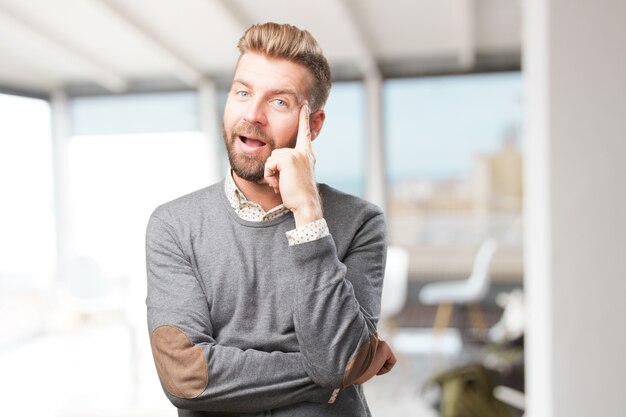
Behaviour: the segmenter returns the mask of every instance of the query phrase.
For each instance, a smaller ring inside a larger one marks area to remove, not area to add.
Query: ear
[[[315,140],[319,134],[323,126],[325,119],[325,113],[324,109],[319,109],[310,115],[309,120],[310,129],[311,133],[311,141]]]

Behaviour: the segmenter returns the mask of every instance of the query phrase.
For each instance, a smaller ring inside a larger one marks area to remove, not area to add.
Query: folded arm
[[[148,275],[148,323],[153,354],[158,373],[166,395],[176,407],[193,410],[243,412],[261,411],[305,401],[326,402],[333,391],[315,384],[306,372],[302,353],[266,352],[251,349],[245,350],[219,345],[214,339],[208,303],[188,258],[182,249],[172,228],[164,221],[153,215],[149,221],[146,238],[147,271]]]
[[[354,383],[362,383],[371,377],[372,367],[393,366],[388,360],[393,354],[388,346],[377,355],[380,342],[376,332],[376,326],[379,314],[386,252],[385,225],[382,212],[371,212],[355,235],[348,251],[340,262],[332,236],[291,247],[291,255],[297,271],[297,290],[294,316],[295,328],[307,372],[317,384],[332,388],[346,387]],[[380,364],[381,356],[386,359]],[[374,373],[380,372],[380,367]]]

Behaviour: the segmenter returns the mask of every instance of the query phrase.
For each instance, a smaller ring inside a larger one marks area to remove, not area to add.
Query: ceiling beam
[[[242,33],[250,27],[254,22],[252,18],[233,0],[214,0],[210,1],[211,5],[219,5],[222,9],[225,12],[229,15],[238,28],[240,33]]]
[[[38,99],[45,100],[49,100],[50,94],[48,91],[42,90],[41,91],[32,89],[30,86],[27,88],[22,88],[19,86],[11,84],[11,80],[2,80],[0,83],[0,94],[4,94]]]
[[[95,82],[107,90],[114,92],[120,92],[124,90],[127,84],[127,80],[119,74],[100,61],[92,54],[82,49],[68,40],[42,25],[19,10],[5,3],[0,3],[0,13],[4,19],[11,21],[16,28],[28,36],[36,39],[37,43],[41,44],[53,51],[57,51],[66,56],[70,56],[74,60],[88,69],[90,77]]]
[[[157,31],[150,28],[134,16],[116,1],[108,0],[91,0],[104,6],[111,14],[115,16],[124,23],[132,30],[139,35],[159,52],[163,59],[167,60],[172,67],[175,76],[186,85],[194,88],[198,86],[204,77],[202,71],[186,58],[180,54],[177,50],[169,45]]]
[[[7,44],[3,43],[0,47],[0,76],[0,81],[5,87],[9,86],[18,91],[23,87],[46,95],[50,92],[54,90],[62,87],[61,82],[49,69],[44,69],[33,53],[29,53],[21,48],[11,47]],[[5,31],[9,25],[9,30],[17,30],[12,21],[7,21],[4,13],[0,12],[0,25]]]
[[[352,33],[354,42],[354,48],[357,52],[357,61],[356,63],[364,77],[382,77],[375,58],[366,36],[364,30],[356,18],[354,12],[350,8],[347,0],[338,0],[336,4],[337,4],[341,18],[349,32]]]
[[[460,0],[461,18],[461,25],[459,33],[460,37],[459,42],[459,48],[458,52],[459,56],[459,64],[462,69],[466,70],[470,69],[475,65],[476,57],[476,32],[475,28],[476,18],[476,9],[475,0]]]

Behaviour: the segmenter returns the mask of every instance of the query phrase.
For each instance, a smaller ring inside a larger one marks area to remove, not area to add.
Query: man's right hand
[[[372,378],[377,375],[382,375],[388,373],[393,368],[397,361],[396,357],[391,348],[386,341],[380,339],[378,345],[374,358],[365,373],[358,378],[353,384],[363,384]]]
[[[264,178],[260,183],[265,183],[274,189],[274,193],[280,193],[283,205],[293,212],[296,227],[300,227],[323,218],[322,207],[315,178],[315,158],[311,142],[313,138],[310,126],[310,118],[308,102],[300,107],[299,114],[298,135],[297,133],[295,148],[275,148],[265,164]]]

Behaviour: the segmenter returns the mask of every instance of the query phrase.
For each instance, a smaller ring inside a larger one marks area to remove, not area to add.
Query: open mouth
[[[259,139],[242,135],[238,135],[238,137],[242,144],[244,144],[246,149],[247,148],[250,150],[254,150],[259,149],[265,146],[266,144],[265,142]]]
[[[258,139],[252,138],[248,138],[250,137],[240,135],[238,139],[246,145],[252,148],[262,148],[266,143]]]

